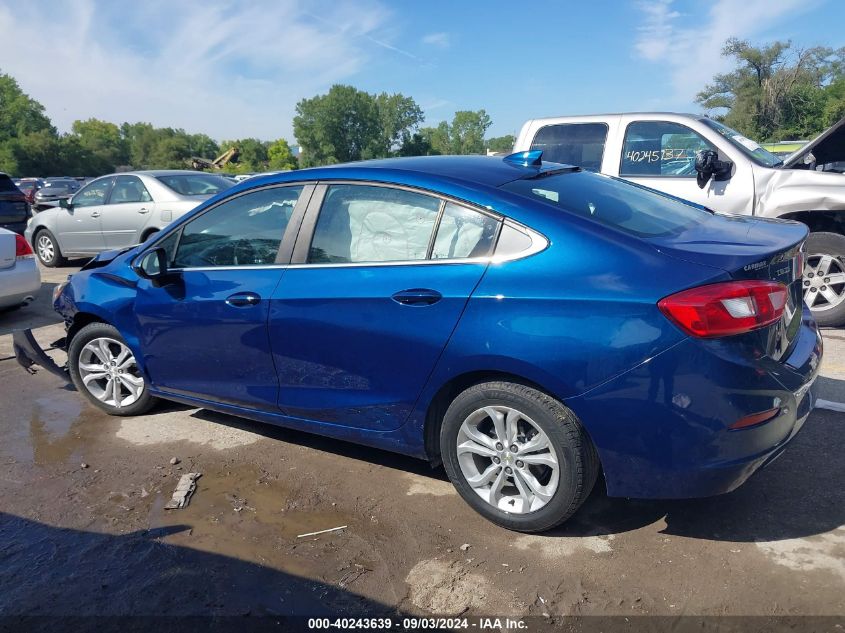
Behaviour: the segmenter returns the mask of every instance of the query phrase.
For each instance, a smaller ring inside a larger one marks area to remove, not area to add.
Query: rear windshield
[[[646,188],[622,180],[588,172],[567,172],[514,181],[504,184],[501,188],[535,200],[539,200],[558,208],[640,237],[654,237],[675,234],[707,220],[712,214],[703,208],[688,204]]]
[[[198,173],[196,174],[182,174],[157,176],[157,179],[179,194],[187,196],[214,195],[233,186],[234,182],[226,178],[217,175]]]

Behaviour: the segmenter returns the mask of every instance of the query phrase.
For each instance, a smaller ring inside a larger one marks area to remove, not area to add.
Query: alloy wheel
[[[136,402],[141,396],[145,388],[144,379],[139,374],[137,364],[133,355],[127,346],[118,340],[103,337],[93,339],[84,346],[79,354],[78,365],[79,374],[83,385],[95,398],[107,405],[118,408],[128,406]]]
[[[822,311],[831,309],[842,303],[845,298],[845,264],[836,257],[826,254],[807,255],[803,277],[803,285],[804,301],[814,311]]]
[[[39,256],[42,261],[49,262],[54,258],[55,252],[55,247],[52,240],[47,235],[43,234],[38,237],[36,246]]]
[[[551,500],[557,490],[560,478],[560,466],[554,449],[548,437],[537,424],[519,410],[505,406],[487,406],[473,412],[462,423],[457,436],[457,453],[459,466],[466,481],[483,500],[495,508],[514,514],[525,514],[539,510]]]

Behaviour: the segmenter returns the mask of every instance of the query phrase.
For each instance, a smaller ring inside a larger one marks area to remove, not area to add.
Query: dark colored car
[[[4,173],[0,173],[0,228],[4,228],[23,236],[28,221],[31,216],[31,210],[25,194],[17,188],[10,177]]]
[[[66,323],[69,374],[80,393],[99,408],[114,415],[138,415],[163,398],[403,453],[441,463],[464,500],[489,519],[514,531],[542,531],[575,513],[602,472],[609,496],[665,498],[706,496],[730,491],[779,454],[802,426],[813,406],[812,388],[822,357],[821,337],[801,294],[804,225],[790,221],[721,216],[643,187],[573,167],[541,162],[539,151],[506,157],[427,157],[365,162],[251,178],[203,203],[140,246],[101,254],[57,290],[55,307]],[[20,333],[15,338],[22,359],[39,354]]]
[[[81,185],[76,179],[70,178],[50,178],[45,181],[44,186],[35,193],[34,198],[34,205],[38,210],[56,205],[51,203],[64,199],[69,199],[79,190]]]
[[[37,178],[23,178],[19,179],[15,179],[14,183],[25,195],[28,202],[31,206],[34,202],[34,196],[37,191],[44,186],[44,181]]]

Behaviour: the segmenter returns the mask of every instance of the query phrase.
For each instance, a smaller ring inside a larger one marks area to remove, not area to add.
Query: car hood
[[[843,118],[800,149],[788,156],[783,163],[783,168],[792,168],[800,165],[811,151],[817,164],[823,164],[841,161],[845,161],[845,116]]]
[[[119,249],[110,250],[101,252],[84,265],[81,270],[89,270],[104,267],[120,256],[130,251],[137,249],[139,246],[132,246]]]

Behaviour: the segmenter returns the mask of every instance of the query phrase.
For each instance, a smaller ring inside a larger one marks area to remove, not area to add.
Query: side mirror
[[[718,159],[718,153],[713,150],[700,150],[696,153],[695,164],[695,169],[697,173],[697,183],[699,187],[703,189],[707,184],[711,177],[716,181],[722,181],[730,179],[733,167],[733,163],[727,159],[723,161]]]
[[[133,269],[140,277],[150,280],[154,286],[158,287],[167,282],[170,276],[168,271],[167,256],[166,251],[162,248],[156,248],[145,253],[140,256],[133,265]]]
[[[67,209],[71,209],[74,207],[73,206],[69,198],[62,198],[60,199],[59,200],[59,206],[62,208]]]

